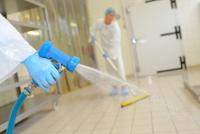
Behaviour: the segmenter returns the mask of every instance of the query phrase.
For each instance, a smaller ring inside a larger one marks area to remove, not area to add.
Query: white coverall
[[[119,72],[114,71],[114,70],[111,65],[107,64],[107,66],[106,67],[108,72],[112,74],[110,75],[114,75],[119,77],[125,81],[126,81],[124,66],[122,58],[121,45],[121,33],[120,28],[117,22],[117,21],[114,20],[110,25],[106,25],[103,20],[99,20],[91,29],[91,36],[95,36],[97,32],[98,31],[100,35],[101,43],[101,47],[103,48],[104,52],[108,54],[109,57],[117,68],[117,71]]]
[[[35,53],[36,51],[34,48],[29,45],[29,43],[24,40],[24,39],[16,29],[0,14],[0,83],[1,83],[12,75],[17,72],[17,69],[21,63],[23,61],[31,55]]]

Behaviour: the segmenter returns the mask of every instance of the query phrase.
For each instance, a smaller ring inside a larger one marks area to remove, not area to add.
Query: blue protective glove
[[[96,37],[95,36],[91,36],[89,40],[89,43],[93,45],[96,43]]]
[[[106,51],[105,53],[104,51],[103,56],[105,59],[109,58],[109,55]]]
[[[58,71],[51,62],[50,60],[39,57],[38,53],[35,53],[27,58],[23,63],[26,67],[29,73],[32,77],[33,81],[41,88],[46,92],[48,92],[49,87],[54,84],[56,83],[56,82],[60,77],[60,73]]]

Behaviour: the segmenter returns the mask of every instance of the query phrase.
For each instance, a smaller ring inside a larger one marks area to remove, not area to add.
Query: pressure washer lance
[[[44,58],[51,59],[57,61],[58,64],[55,64],[55,65],[59,72],[63,71],[64,67],[65,68],[69,71],[73,73],[76,68],[80,61],[80,60],[78,57],[74,56],[70,56],[66,54],[65,54],[58,49],[54,47],[52,43],[49,41],[45,41],[45,42],[41,47],[38,53],[39,53],[39,56]],[[8,123],[7,131],[6,134],[13,134],[14,132],[15,123],[17,115],[17,114],[19,110],[26,98],[26,97],[31,95],[33,87],[34,88],[39,86],[36,85],[38,84],[33,81],[26,87],[25,87],[21,94],[19,96],[17,100],[13,106],[11,112]]]

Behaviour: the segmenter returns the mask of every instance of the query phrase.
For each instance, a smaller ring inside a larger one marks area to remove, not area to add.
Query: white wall
[[[183,36],[183,41],[185,53],[187,61],[187,63],[189,66],[200,65],[200,0],[178,0],[178,19],[181,24]]]
[[[122,44],[122,50],[125,67],[126,73],[126,75],[132,75],[134,71],[133,62],[134,61],[133,54],[133,49],[131,45],[128,37],[128,33],[126,28],[125,27],[125,23],[123,18],[123,14],[121,2],[120,0],[87,0],[87,2],[89,18],[90,25],[93,25],[99,18],[103,18],[104,16],[104,12],[106,8],[111,7],[112,7],[122,16],[120,20],[119,21],[120,26],[122,34],[122,41],[121,46]],[[100,69],[104,70],[105,68],[105,62],[101,55],[96,51],[97,53],[97,62]]]

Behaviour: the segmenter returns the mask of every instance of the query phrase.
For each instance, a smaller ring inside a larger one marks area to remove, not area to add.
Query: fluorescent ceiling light
[[[70,24],[71,27],[77,27],[77,24],[72,22]]]
[[[40,32],[38,31],[30,31],[26,33],[30,35],[36,36],[40,35]]]

